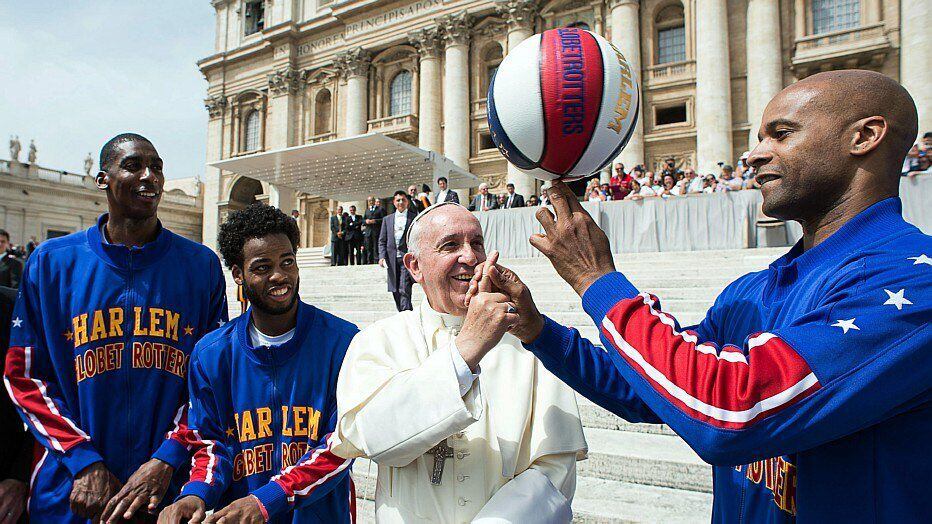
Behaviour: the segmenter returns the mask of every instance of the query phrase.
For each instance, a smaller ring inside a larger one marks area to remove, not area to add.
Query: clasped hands
[[[608,238],[582,206],[569,188],[562,182],[556,180],[548,191],[553,211],[543,206],[535,214],[545,233],[532,235],[529,240],[532,245],[548,257],[558,274],[582,297],[588,287],[602,276],[615,270]],[[494,347],[506,330],[526,344],[533,342],[543,329],[544,321],[531,296],[529,289],[513,271],[497,264],[498,252],[494,250],[487,259],[476,267],[465,300],[468,310],[463,333],[470,324],[470,318],[485,317],[485,323],[473,322],[485,330],[485,339],[494,341],[485,352]],[[464,352],[458,336],[456,345]],[[470,360],[466,358],[467,363],[472,367]]]
[[[168,464],[157,459],[151,459],[145,463],[121,486],[120,482],[107,468],[103,462],[96,462],[86,467],[75,476],[70,497],[71,511],[77,515],[98,522],[113,523],[132,519],[143,506],[149,512],[153,512],[163,497],[169,485],[174,469]]]

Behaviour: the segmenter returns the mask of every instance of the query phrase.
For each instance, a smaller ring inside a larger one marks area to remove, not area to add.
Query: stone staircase
[[[588,459],[580,463],[574,506],[575,521],[593,523],[658,522],[709,522],[711,515],[711,469],[678,437],[666,426],[628,423],[580,396],[576,396],[590,451]],[[625,254],[615,256],[616,267],[627,275],[638,288],[658,296],[665,310],[675,315],[683,326],[698,322],[724,286],[742,274],[762,269],[785,252],[786,248],[771,249]],[[303,300],[355,323],[362,328],[395,312],[394,303],[385,286],[385,271],[377,266],[345,267],[309,267],[301,263],[301,295]],[[595,343],[601,345],[596,328],[582,309],[579,297],[556,274],[545,258],[504,260],[500,263],[515,270],[528,285],[541,311],[562,324],[574,327]],[[357,489],[359,522],[373,522],[376,466],[365,460],[356,460],[353,470]],[[232,313],[239,312],[232,281],[228,290]],[[415,284],[414,301],[417,305],[424,298],[423,291]]]

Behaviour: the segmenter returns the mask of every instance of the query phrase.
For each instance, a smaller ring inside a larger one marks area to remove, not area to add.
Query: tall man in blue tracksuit
[[[802,223],[803,240],[766,270],[742,276],[723,291],[700,324],[683,330],[651,294],[641,293],[614,266],[607,238],[561,182],[550,191],[557,219],[546,209],[537,213],[546,234],[531,237],[532,244],[548,256],[559,274],[582,296],[584,308],[600,328],[605,351],[580,338],[579,333],[539,316],[526,288],[509,271],[489,268],[486,272],[510,293],[523,316],[516,333],[549,369],[588,398],[628,420],[669,424],[705,461],[714,465],[714,522],[927,522],[932,514],[932,488],[927,480],[932,464],[928,441],[932,426],[932,239],[904,221],[898,196],[900,166],[917,132],[917,111],[907,91],[886,76],[866,71],[840,71],[817,74],[790,86],[771,101],[763,116],[759,143],[748,159],[762,188],[766,215]]]
[[[190,476],[178,500],[160,514],[160,523],[203,522],[206,509],[218,509],[205,522],[255,522],[348,523],[354,520],[354,497],[349,476],[350,462],[332,454],[330,435],[336,424],[336,382],[346,350],[358,329],[352,324],[304,303],[299,298],[299,274],[295,256],[300,234],[295,221],[277,209],[257,203],[231,215],[220,228],[218,243],[222,257],[251,303],[250,310],[198,342],[191,359],[190,390],[191,405],[190,428],[197,440]]]
[[[101,150],[97,186],[107,194],[108,210],[90,229],[42,243],[28,259],[14,312],[4,376],[6,388],[37,441],[44,447],[33,471],[29,511],[30,522],[83,522],[87,519],[120,520],[140,511],[154,511],[167,491],[174,471],[189,460],[186,420],[188,359],[197,339],[226,321],[225,285],[219,260],[211,250],[164,229],[156,215],[163,188],[163,162],[151,142],[136,134],[122,134],[108,141]]]

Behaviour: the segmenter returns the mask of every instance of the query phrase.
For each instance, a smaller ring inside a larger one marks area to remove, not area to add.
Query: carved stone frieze
[[[517,28],[533,30],[537,16],[538,4],[537,0],[495,0],[496,11],[504,19],[510,28]]]
[[[300,71],[295,69],[290,66],[286,66],[285,68],[268,75],[268,82],[269,92],[273,95],[294,94],[298,92],[306,81],[307,71]]]
[[[371,62],[371,53],[360,47],[356,47],[345,51],[337,55],[334,61],[336,66],[344,77],[348,78],[356,76],[366,76]]]
[[[442,51],[442,40],[439,28],[435,27],[430,27],[417,30],[409,33],[409,42],[415,47],[422,58],[430,58],[439,57]]]
[[[204,103],[210,118],[216,118],[221,116],[227,104],[227,99],[222,95],[215,95],[205,99]]]
[[[439,19],[439,24],[444,42],[449,46],[454,45],[461,45],[468,44],[469,40],[472,18],[464,11],[444,16]]]

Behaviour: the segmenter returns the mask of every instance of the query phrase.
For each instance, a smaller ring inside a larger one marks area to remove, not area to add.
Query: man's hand
[[[536,217],[544,228],[545,234],[535,234],[530,237],[530,243],[549,258],[556,271],[581,297],[593,282],[602,276],[615,270],[608,238],[582,207],[572,192],[563,182],[555,181],[548,192],[556,217],[545,206],[536,211]]]
[[[136,511],[145,505],[148,512],[153,512],[157,507],[169,485],[174,470],[172,466],[158,459],[151,459],[138,468],[122,488],[107,504],[101,517],[101,521],[111,524],[118,522],[122,519],[130,519]]]
[[[520,278],[511,270],[495,263],[499,253],[494,250],[487,260],[476,267],[465,300],[467,308],[472,299],[479,291],[480,285],[485,281],[491,284],[491,291],[506,294],[514,305],[519,320],[508,331],[524,343],[531,343],[538,337],[543,328],[544,320],[532,298],[530,291]]]
[[[266,520],[261,509],[259,500],[253,494],[236,500],[224,508],[212,514],[205,522],[207,524],[236,524],[240,523],[253,524],[264,524]]]
[[[194,524],[200,524],[205,519],[206,513],[206,506],[204,501],[200,497],[190,495],[182,498],[163,509],[158,516],[158,524],[181,524],[185,523]]]
[[[96,520],[101,516],[107,504],[120,488],[120,482],[106,467],[103,462],[97,462],[88,466],[75,476],[70,497],[70,508],[73,513],[84,518]]]
[[[493,348],[498,344],[505,333],[518,322],[517,309],[510,301],[510,297],[504,294],[492,292],[492,282],[490,277],[479,280],[478,293],[470,299],[462,328],[455,340],[456,346],[465,361],[473,372],[477,371],[480,360]],[[498,253],[494,251],[486,261],[486,268],[493,267],[497,261]]]
[[[380,258],[378,262],[379,266],[383,268],[387,267],[386,266],[386,264],[385,260],[386,259]]]
[[[26,504],[28,492],[28,486],[22,481],[11,479],[0,481],[0,524],[15,524],[19,519],[26,508]]]

